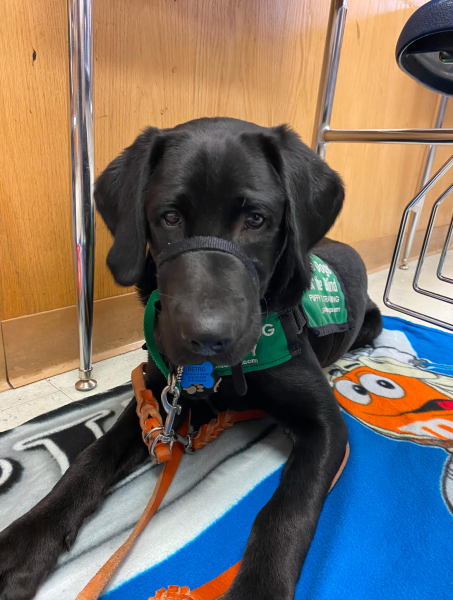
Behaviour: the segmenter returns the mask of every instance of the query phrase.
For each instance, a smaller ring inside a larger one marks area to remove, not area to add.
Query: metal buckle
[[[151,436],[154,432],[163,430],[163,426],[159,426],[161,427],[156,427],[152,428],[149,432],[147,432],[144,437],[147,442],[150,436],[151,438]]]
[[[169,445],[171,452],[173,445],[176,441],[180,443],[184,446],[184,452],[188,454],[192,454],[196,451],[192,447],[192,437],[190,434],[185,437],[181,436],[176,432],[172,430],[170,436],[166,436],[162,433],[157,436],[153,442],[150,449],[150,453],[153,458],[157,458],[155,452],[155,448],[157,443],[161,442]],[[162,427],[152,429],[146,436],[146,440],[148,437],[153,431],[164,429]]]
[[[192,454],[196,451],[192,448],[192,442],[193,438],[192,434],[188,434],[185,438],[177,433],[178,432],[173,432],[173,433],[175,437],[175,442],[176,440],[185,446],[184,447],[184,452],[188,454]]]
[[[156,448],[157,443],[161,442],[166,444],[169,445],[170,451],[171,452],[174,441],[175,441],[173,437],[165,436],[165,435],[161,433],[156,437],[151,446],[150,450],[150,454],[153,458],[157,458],[155,451],[155,446]]]

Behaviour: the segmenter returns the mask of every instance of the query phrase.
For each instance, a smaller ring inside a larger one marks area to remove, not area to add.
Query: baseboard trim
[[[8,320],[2,322],[4,352],[9,383],[16,388],[78,367],[78,340],[76,306],[63,308]],[[93,363],[139,348],[143,343],[143,307],[135,293],[131,293],[94,302],[93,351]]]
[[[350,244],[361,256],[364,261],[369,274],[389,267],[392,259],[394,248],[396,243],[397,235],[393,235],[380,238],[358,242]],[[444,244],[448,229],[448,225],[433,227],[429,248],[427,255],[431,255],[440,252]],[[425,230],[416,231],[410,257],[410,261],[418,258],[422,245],[425,233]]]
[[[6,366],[4,347],[1,322],[0,324],[0,392],[6,391],[6,390],[10,389],[10,385],[8,384]]]
[[[0,325],[0,392],[11,387],[19,387],[78,367],[78,342],[76,310],[74,306],[59,309],[4,321]],[[132,293],[97,301],[94,304],[93,363],[139,348],[143,342],[143,308],[136,294]],[[396,235],[351,244],[361,255],[369,273],[386,268],[390,264],[396,240]],[[429,254],[440,252],[447,233],[448,226],[440,226],[433,229]],[[418,231],[415,237],[411,258],[417,258],[423,241],[424,231]]]

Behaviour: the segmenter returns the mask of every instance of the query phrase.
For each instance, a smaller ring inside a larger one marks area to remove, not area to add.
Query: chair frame
[[[453,145],[453,129],[440,129],[448,100],[441,98],[436,124],[440,127],[429,129],[331,129],[330,125],[348,6],[348,0],[332,0],[324,56],[323,69],[318,107],[318,115],[314,138],[314,144],[316,151],[321,158],[325,158],[328,143],[368,143],[429,144],[431,148],[425,168],[421,190],[407,205],[403,213],[392,258],[384,294],[384,303],[387,307],[446,329],[453,332],[453,324],[429,316],[392,302],[390,296],[395,273],[401,254],[410,214],[415,213],[412,225],[412,240],[415,233],[419,216],[426,194],[434,185],[453,165],[453,154],[431,178],[430,173],[434,156],[434,148],[438,145]],[[432,209],[422,248],[414,276],[413,287],[416,292],[453,304],[453,299],[421,288],[418,283],[432,232],[437,211],[440,205],[453,190],[453,184],[439,196]],[[449,283],[453,281],[441,273],[453,232],[453,217],[443,247],[437,271],[438,278]],[[406,248],[411,247],[410,237]]]

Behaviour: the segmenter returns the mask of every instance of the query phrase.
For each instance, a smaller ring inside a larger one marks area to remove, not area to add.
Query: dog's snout
[[[209,314],[201,314],[197,316],[192,314],[190,319],[180,319],[180,333],[182,338],[190,344],[192,351],[196,354],[208,356],[218,354],[225,351],[232,342],[233,338],[233,328],[232,319],[228,317],[226,313]]]

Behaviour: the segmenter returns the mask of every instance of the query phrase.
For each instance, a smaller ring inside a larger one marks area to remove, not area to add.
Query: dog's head
[[[161,335],[166,354],[175,365],[196,364],[204,361],[208,355],[214,364],[237,364],[255,346],[260,333],[261,311],[297,305],[310,280],[309,250],[329,231],[341,208],[344,195],[341,179],[287,127],[266,128],[234,119],[219,118],[197,120],[166,130],[148,128],[118,157],[110,164],[97,180],[95,194],[97,207],[115,239],[106,262],[118,284],[150,289],[146,279],[158,285],[161,301]],[[156,274],[153,261],[163,249],[181,240],[197,236],[213,236],[234,242],[255,265],[260,279],[257,284],[242,261],[233,255],[211,250],[183,253],[164,263]]]

